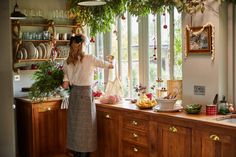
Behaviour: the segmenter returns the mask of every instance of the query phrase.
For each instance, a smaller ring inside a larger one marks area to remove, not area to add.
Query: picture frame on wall
[[[210,54],[213,52],[212,31],[212,26],[210,25],[205,25],[207,26],[195,27],[186,27],[186,55],[193,53],[194,54]]]

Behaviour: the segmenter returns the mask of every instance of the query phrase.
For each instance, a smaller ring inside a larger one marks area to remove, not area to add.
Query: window
[[[164,80],[173,79],[182,79],[182,52],[181,29],[181,15],[174,9],[170,12],[166,11],[162,14],[155,15],[149,14],[147,22],[148,24],[140,29],[140,22],[146,22],[146,20],[141,20],[137,17],[132,17],[129,13],[125,13],[123,17],[117,18],[116,23],[112,26],[111,35],[109,36],[104,36],[101,34],[97,35],[95,48],[89,48],[97,53],[94,53],[100,58],[104,58],[103,45],[103,41],[111,40],[110,44],[111,52],[115,57],[117,61],[118,65],[118,72],[124,88],[124,97],[132,97],[135,95],[134,90],[134,86],[139,85],[140,81],[140,68],[139,70],[141,64],[148,64],[148,72],[149,78],[148,83],[150,86],[156,84],[156,79],[160,77],[160,78]],[[147,43],[148,49],[148,57],[149,62],[145,63],[140,57],[141,49],[139,43],[139,38],[142,37],[143,44]],[[144,37],[140,36],[140,30],[148,28],[148,37]],[[101,82],[104,82],[104,74],[100,72],[97,78]],[[100,82],[100,86],[103,85]]]

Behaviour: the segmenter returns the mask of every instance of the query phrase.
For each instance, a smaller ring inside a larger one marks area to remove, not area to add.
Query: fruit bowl
[[[141,109],[149,109],[153,107],[157,104],[155,99],[149,99],[145,94],[143,97],[142,95],[138,101],[137,99],[136,106],[137,106]]]
[[[185,110],[188,114],[199,114],[201,111],[202,105],[198,104],[188,104],[190,105],[186,105]]]

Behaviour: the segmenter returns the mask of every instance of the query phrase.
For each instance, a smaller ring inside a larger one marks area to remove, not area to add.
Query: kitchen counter
[[[198,115],[186,114],[185,111],[173,112],[156,112],[151,109],[140,109],[134,104],[127,101],[117,104],[101,104],[96,100],[97,113],[98,141],[98,151],[93,154],[93,157],[121,157],[126,156],[149,157],[163,156],[194,157],[216,157],[216,154],[222,154],[221,156],[235,157],[236,153],[236,124],[220,121],[217,119],[226,117],[223,115],[208,116],[203,113]],[[61,109],[61,99],[57,98],[49,99],[43,102],[33,102],[29,99],[25,98],[16,98],[17,124],[18,140],[21,152],[19,153],[27,157],[39,157],[49,153],[66,153],[65,140],[66,142],[66,125],[67,109]],[[56,147],[55,143],[59,144]],[[58,143],[58,138],[60,142]]]
[[[213,125],[223,125],[227,127],[235,127],[236,130],[236,123],[232,123],[223,121],[220,120],[230,116],[230,114],[226,115],[211,115],[211,116],[204,114],[206,113],[196,114],[188,114],[182,109],[181,111],[173,112],[157,112],[152,109],[141,109],[134,104],[129,101],[124,101],[120,103],[116,104],[102,104],[98,101],[100,100],[95,100],[96,105],[103,108],[109,108],[123,111],[127,111],[127,110],[136,112],[137,113],[141,113],[146,115],[159,116],[165,116],[169,117],[182,119],[185,120],[201,122],[206,123],[210,123]],[[15,98],[22,100],[22,101],[34,104],[40,103],[39,101],[35,101],[35,102],[26,97],[22,97],[24,98]],[[59,97],[53,97],[55,98],[50,98],[45,101],[47,102],[54,101],[58,101],[62,99]]]
[[[230,114],[226,115],[211,115],[211,116],[204,114],[206,113],[196,114],[188,114],[183,110],[175,112],[157,112],[152,109],[140,109],[134,104],[128,101],[123,101],[122,103],[114,104],[100,104],[99,101],[96,101],[97,106],[101,107],[117,109],[118,110],[123,110],[121,111],[130,110],[139,113],[141,113],[154,116],[163,116],[168,117],[177,118],[185,120],[201,122],[206,123],[210,123],[213,125],[223,125],[227,127],[235,127],[236,130],[236,123],[232,123],[221,121],[219,120],[226,118],[230,116]]]

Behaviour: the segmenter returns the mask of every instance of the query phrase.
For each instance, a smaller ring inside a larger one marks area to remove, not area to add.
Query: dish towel
[[[63,97],[61,105],[61,109],[68,109],[69,103],[69,96],[65,97]]]
[[[68,109],[69,103],[69,90],[65,90],[64,88],[60,86],[60,88],[59,86],[56,90],[57,92],[61,97],[62,98],[61,109]]]

